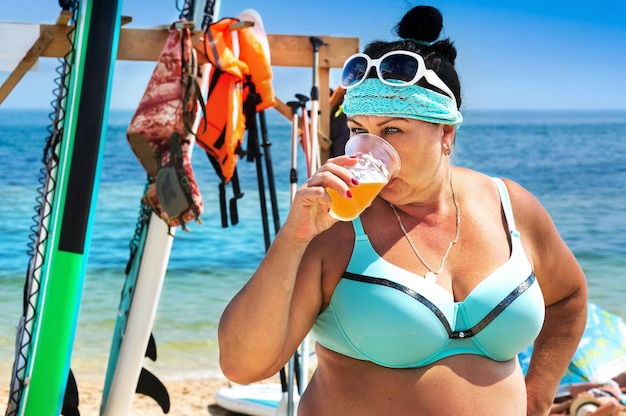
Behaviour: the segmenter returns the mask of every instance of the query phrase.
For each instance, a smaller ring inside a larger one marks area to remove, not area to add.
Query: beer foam
[[[358,163],[351,168],[351,170],[357,180],[361,182],[387,182],[389,177],[389,171],[383,162],[376,158],[370,153],[362,153],[357,153],[358,159]]]

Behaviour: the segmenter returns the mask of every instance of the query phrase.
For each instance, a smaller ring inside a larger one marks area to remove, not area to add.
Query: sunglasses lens
[[[368,62],[365,58],[361,56],[357,56],[352,59],[345,64],[342,75],[342,86],[347,88],[351,86],[362,80],[366,75],[368,68]]]
[[[419,63],[414,57],[398,54],[387,56],[380,64],[380,72],[379,76],[384,80],[390,83],[402,85],[413,81],[418,70]]]

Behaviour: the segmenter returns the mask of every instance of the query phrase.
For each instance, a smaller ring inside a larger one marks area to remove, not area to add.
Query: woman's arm
[[[302,339],[306,336],[321,305],[320,272],[311,266],[305,272],[310,279],[297,279],[297,273],[308,244],[295,241],[281,229],[262,262],[249,281],[231,301],[221,317],[218,329],[218,335],[220,355],[220,365],[227,378],[238,383],[249,383],[267,378],[277,373],[290,358]],[[304,297],[297,295],[302,292],[307,292],[308,296]],[[302,289],[297,287],[296,280],[299,280]]]
[[[227,306],[220,320],[218,331],[221,369],[230,380],[240,383],[249,383],[267,378],[277,373],[291,357],[312,326],[322,307],[322,282],[325,239],[332,238],[333,230],[329,228],[338,221],[327,214],[331,200],[324,188],[331,187],[339,192],[347,193],[353,176],[340,165],[354,164],[357,160],[342,156],[329,161],[298,189],[287,218],[261,263],[251,278]]]
[[[533,269],[542,290],[546,307],[544,325],[534,344],[533,352],[526,378],[528,401],[528,415],[548,415],[560,381],[578,345],[586,324],[587,312],[587,288],[584,274],[573,254],[566,245],[559,234],[549,214],[536,198],[525,189],[511,181],[506,181],[510,193],[517,224],[522,236],[524,246],[533,264]]]

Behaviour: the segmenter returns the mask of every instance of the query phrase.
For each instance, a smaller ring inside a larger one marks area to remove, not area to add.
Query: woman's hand
[[[331,227],[337,220],[329,215],[331,199],[326,189],[331,188],[347,198],[351,198],[350,187],[359,184],[352,174],[346,167],[354,166],[357,162],[356,157],[346,156],[340,156],[330,159],[305,182],[297,191],[292,202],[288,217],[284,225],[290,228],[291,237],[298,240],[309,241],[317,235]]]

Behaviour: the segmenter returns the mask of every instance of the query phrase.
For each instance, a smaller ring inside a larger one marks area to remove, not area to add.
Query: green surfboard
[[[75,8],[75,25],[72,38],[73,50],[70,60],[71,72],[67,80],[67,95],[63,101],[62,137],[57,148],[58,161],[48,170],[46,180],[46,199],[37,237],[38,245],[31,263],[36,263],[37,284],[26,283],[32,293],[24,293],[28,304],[21,319],[16,344],[17,351],[7,415],[56,416],[61,413],[70,371],[70,364],[86,268],[99,182],[113,70],[117,54],[121,17],[121,0],[81,0]]]

